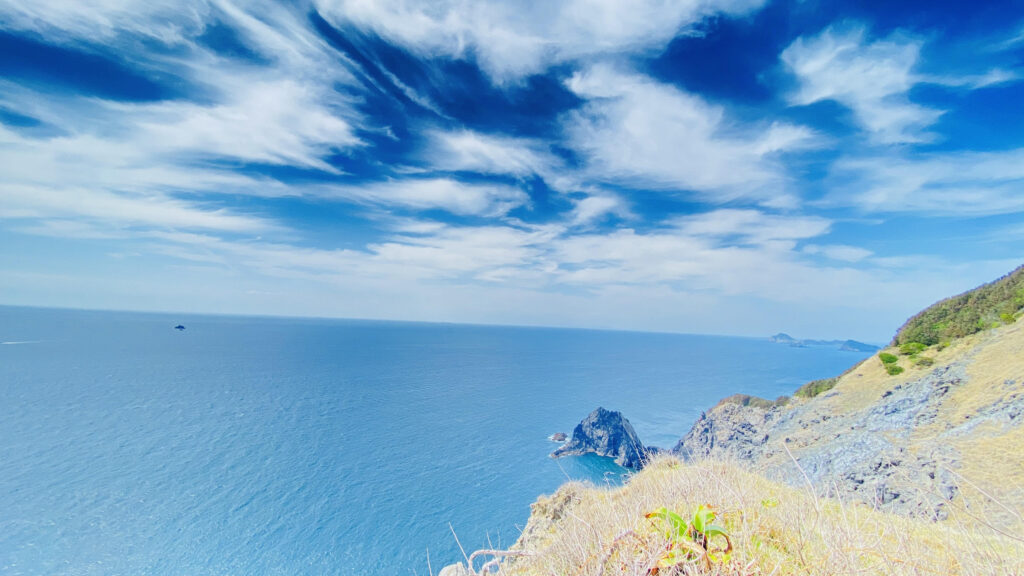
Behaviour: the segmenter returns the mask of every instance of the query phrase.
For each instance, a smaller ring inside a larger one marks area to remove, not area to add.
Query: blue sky
[[[1019,2],[878,2],[723,0],[585,0],[472,3],[389,0],[98,0],[0,1],[0,304],[544,325],[756,335],[784,330],[799,336],[886,340],[907,316],[933,301],[995,278],[1024,262],[1024,9]]]

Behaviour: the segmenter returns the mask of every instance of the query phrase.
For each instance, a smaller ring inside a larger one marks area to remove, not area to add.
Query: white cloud
[[[1013,71],[998,68],[994,68],[982,74],[960,75],[934,75],[922,76],[918,79],[924,83],[928,83],[953,87],[963,87],[971,89],[978,89],[1015,81],[1021,78],[1020,74]]]
[[[462,57],[472,54],[483,69],[498,82],[511,81],[543,70],[550,65],[603,54],[640,53],[659,49],[682,31],[708,17],[719,14],[740,15],[758,9],[765,0],[587,0],[467,3],[457,0],[445,0],[427,3],[404,0],[316,0],[317,9],[336,25],[353,24],[423,54]]]
[[[1024,181],[1024,148],[1004,151],[984,152],[954,152],[847,159],[837,162],[831,174],[830,188],[835,191],[825,200],[830,205],[854,206],[864,211],[882,213],[910,212],[935,216],[979,216],[1024,212],[1024,195],[1020,192]]]
[[[609,215],[613,215],[623,218],[630,218],[634,216],[623,198],[617,195],[608,193],[593,193],[575,201],[569,220],[574,225],[588,225],[599,221]]]
[[[337,85],[352,85],[356,80],[338,61],[338,54],[309,25],[304,10],[274,2],[255,1],[239,5],[228,0],[187,0],[180,2],[129,0],[105,0],[95,3],[49,1],[25,3],[0,0],[0,15],[10,27],[43,34],[48,42],[69,44],[89,52],[102,43],[136,68],[183,83],[194,101],[179,99],[145,103],[112,102],[93,98],[40,93],[8,82],[0,102],[13,111],[28,113],[76,137],[91,137],[107,148],[118,146],[136,155],[151,154],[141,165],[152,167],[174,165],[177,161],[216,157],[333,170],[322,158],[331,152],[361,145],[354,132],[361,119],[350,96],[339,95]],[[256,65],[226,60],[197,41],[207,26],[224,21],[251,50],[267,59],[267,63]],[[138,44],[156,41],[169,46],[169,50],[137,50]]]
[[[472,184],[446,178],[411,178],[356,186],[336,186],[319,189],[318,194],[328,197],[335,197],[388,206],[394,206],[418,210],[441,209],[459,215],[487,216],[492,217],[502,216],[511,210],[529,204],[529,196],[519,188],[500,184]]]
[[[829,231],[832,222],[824,218],[809,216],[788,216],[769,214],[757,210],[747,209],[723,209],[679,218],[673,222],[686,235],[709,237],[719,239],[728,239],[734,242],[761,244],[766,242],[780,240],[799,240],[823,235]]]
[[[704,200],[725,201],[741,198],[767,201],[786,194],[786,174],[777,157],[779,153],[805,148],[813,143],[813,134],[806,128],[779,123],[756,126],[743,126],[728,118],[724,109],[699,97],[641,75],[624,73],[605,65],[596,65],[574,75],[568,82],[569,89],[588,102],[579,110],[571,113],[563,120],[570,144],[587,159],[586,174],[592,177],[630,186],[697,191]]]
[[[154,154],[176,154],[187,158],[220,157],[273,164],[303,166],[331,172],[337,171],[321,158],[331,152],[360,145],[351,125],[338,115],[343,112],[328,105],[331,96],[317,92],[330,88],[300,84],[290,79],[262,82],[255,74],[250,77],[234,78],[230,85],[221,80],[222,102],[214,105],[175,102],[146,105],[117,105],[112,108],[136,120],[138,144],[149,147]]]
[[[86,6],[78,2],[0,2],[0,17],[9,28],[38,33],[51,42],[90,52],[103,44],[141,72],[179,80],[193,100],[181,98],[151,102],[114,101],[0,79],[0,106],[41,120],[47,133],[19,132],[0,126],[0,167],[4,218],[19,218],[18,229],[53,235],[104,234],[102,227],[131,228],[137,236],[147,228],[204,229],[228,234],[282,229],[265,218],[229,211],[219,205],[196,201],[194,194],[277,196],[304,194],[303,190],[269,178],[244,175],[231,166],[219,167],[217,161],[266,163],[338,172],[323,159],[329,154],[363,145],[354,133],[361,120],[352,100],[337,91],[338,84],[350,84],[354,78],[337,62],[338,54],[309,27],[305,11],[273,2],[235,4],[229,1],[146,2],[130,0],[106,0]],[[267,58],[261,65],[227,60],[197,42],[207,25],[218,20],[228,23],[249,48]],[[140,44],[164,43],[168,50],[137,50]],[[80,226],[68,223],[74,217],[82,220]]]
[[[162,195],[128,195],[82,188],[56,190],[46,187],[31,187],[5,184],[0,190],[4,205],[0,209],[0,218],[42,220],[69,218],[80,221],[79,225],[49,224],[53,231],[66,234],[94,232],[91,226],[83,225],[81,221],[102,224],[99,228],[140,226],[179,229],[199,229],[235,233],[251,233],[271,230],[276,228],[270,221],[257,217],[238,214],[221,208],[204,206],[194,202],[187,202]]]
[[[800,88],[789,97],[792,104],[805,105],[824,100],[834,100],[851,109],[859,123],[880,143],[918,142],[932,138],[924,130],[941,116],[942,111],[927,108],[909,101],[908,91],[918,81],[915,71],[919,58],[922,41],[895,34],[884,40],[868,41],[866,30],[860,26],[843,29],[829,27],[813,38],[800,37],[782,52],[781,59],[798,80]]]
[[[527,177],[533,175],[550,175],[561,163],[543,144],[531,139],[486,134],[464,129],[456,131],[432,131],[427,133],[428,144],[423,152],[425,159],[434,168],[447,171],[469,171],[492,174],[505,174],[521,177]]]
[[[803,252],[808,254],[817,255],[821,255],[830,259],[847,262],[859,262],[872,255],[872,251],[860,247],[845,245],[822,245],[810,244],[803,247]]]
[[[936,138],[928,130],[945,112],[910,101],[909,92],[917,84],[932,84],[973,90],[1018,80],[1021,76],[1016,72],[995,67],[983,73],[956,74],[952,73],[930,74],[920,70],[923,41],[897,31],[885,39],[870,40],[865,26],[831,26],[815,36],[797,38],[779,57],[798,81],[798,89],[788,96],[792,105],[806,105],[825,100],[833,100],[849,108],[858,122],[876,142],[887,144],[926,142]]]

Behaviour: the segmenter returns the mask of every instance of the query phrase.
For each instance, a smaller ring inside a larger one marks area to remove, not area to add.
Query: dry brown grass
[[[556,494],[539,499],[523,536],[500,566],[499,574],[529,576],[597,576],[616,575],[647,576],[669,543],[659,524],[644,515],[663,506],[687,516],[701,503],[714,506],[732,536],[735,550],[729,561],[706,570],[695,564],[681,568],[680,574],[765,575],[911,574],[972,575],[1024,574],[1024,541],[1005,535],[965,515],[963,522],[932,524],[877,512],[859,504],[848,504],[814,496],[812,491],[783,486],[729,464],[709,461],[689,466],[671,458],[661,458],[631,479],[626,486],[614,489],[586,487],[577,483],[566,484]]]

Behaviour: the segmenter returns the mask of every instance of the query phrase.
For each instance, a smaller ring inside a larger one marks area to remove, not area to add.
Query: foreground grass
[[[730,464],[709,461],[689,466],[671,458],[660,458],[619,488],[595,488],[572,482],[534,504],[530,520],[521,537],[500,563],[492,562],[488,568],[506,575],[602,576],[606,575],[695,574],[759,575],[912,574],[973,575],[1024,574],[1024,541],[1013,533],[966,514],[943,524],[926,523],[878,512],[862,505],[818,498],[810,492],[777,484]],[[664,506],[687,517],[700,505],[710,505],[718,512],[718,523],[728,531],[734,548],[727,560],[711,563],[695,562],[654,570],[671,543],[662,523],[646,516]],[[477,558],[474,562],[477,572],[489,558]]]

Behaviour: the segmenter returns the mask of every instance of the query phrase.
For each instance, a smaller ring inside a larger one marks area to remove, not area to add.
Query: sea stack
[[[620,412],[606,410],[600,406],[575,427],[570,441],[552,453],[552,457],[558,457],[591,453],[612,458],[623,468],[640,469],[645,463],[649,450],[643,446],[630,423]]]

